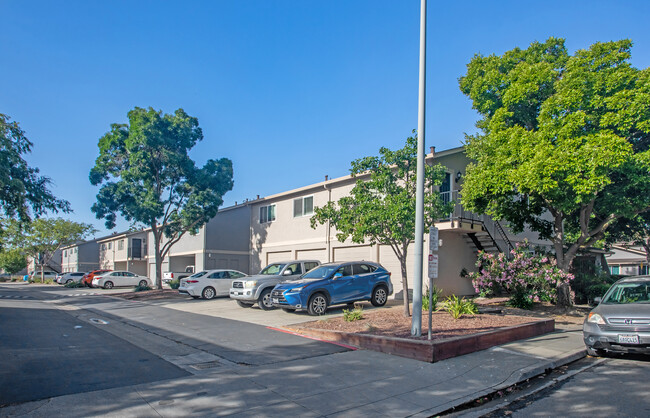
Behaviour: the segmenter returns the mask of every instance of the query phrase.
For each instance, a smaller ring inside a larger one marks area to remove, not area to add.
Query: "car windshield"
[[[308,272],[301,277],[307,279],[322,279],[330,276],[334,271],[338,269],[339,265],[331,265],[327,266],[321,266],[313,269]]]
[[[286,264],[271,264],[263,269],[259,274],[262,275],[279,275],[281,271],[282,271]]]
[[[207,271],[203,271],[196,273],[188,277],[193,278],[198,278],[203,276],[207,274],[209,272]]]
[[[643,303],[650,303],[650,281],[645,281],[643,282],[631,282],[615,284],[607,293],[601,303],[608,304],[620,304]]]

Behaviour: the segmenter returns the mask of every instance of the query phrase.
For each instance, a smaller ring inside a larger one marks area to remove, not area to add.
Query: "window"
[[[106,250],[106,244],[104,243],[102,244],[101,245],[101,250],[104,251]]]
[[[230,278],[238,278],[246,276],[242,273],[234,271],[229,271],[229,274]]]
[[[305,269],[306,273],[307,272],[318,266],[319,264],[315,262],[306,262],[304,263]]]
[[[300,263],[293,263],[295,264],[290,264],[287,268],[287,270],[290,270],[292,275],[298,274],[302,274],[302,270],[301,265]]]
[[[355,275],[366,274],[370,273],[376,270],[376,267],[374,266],[369,265],[365,264],[355,264],[353,267],[353,271]]]
[[[341,273],[343,277],[352,275],[352,265],[347,265],[340,267],[336,272],[336,274]]]
[[[620,274],[620,266],[610,266],[610,270],[611,274],[615,274],[616,275]]]
[[[275,220],[276,218],[275,209],[275,205],[270,205],[268,206],[264,206],[260,207],[260,215],[259,222],[262,223],[270,222]]]
[[[118,250],[123,250],[124,248],[124,240],[120,240],[119,242],[118,240]]]
[[[68,253],[67,255],[67,250],[65,250],[63,256],[66,257],[67,257]]]
[[[649,270],[648,265],[641,265],[643,266],[639,266],[639,275],[648,275]]]
[[[208,278],[213,279],[219,279],[224,278],[224,272],[215,272],[208,276]]]
[[[300,217],[313,214],[313,195],[308,197],[299,198],[293,200],[294,206],[294,217]]]
[[[108,248],[109,250],[112,249],[112,242],[109,242],[108,244]]]

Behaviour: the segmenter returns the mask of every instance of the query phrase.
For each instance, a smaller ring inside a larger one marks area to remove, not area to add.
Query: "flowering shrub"
[[[491,296],[505,294],[510,296],[509,305],[529,310],[534,302],[546,301],[555,303],[557,286],[562,283],[570,283],[574,276],[558,268],[554,259],[542,254],[532,255],[528,242],[523,243],[518,243],[510,253],[512,257],[508,259],[504,253],[493,254],[480,251],[476,265],[480,271],[469,274],[475,290],[480,296]]]

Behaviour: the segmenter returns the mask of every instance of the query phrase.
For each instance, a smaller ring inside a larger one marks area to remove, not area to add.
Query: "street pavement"
[[[248,416],[383,416],[390,417],[435,415],[543,373],[548,370],[584,357],[585,352],[580,328],[576,327],[431,364],[370,351],[353,349],[272,330],[264,326],[219,316],[215,307],[211,314],[187,312],[192,309],[182,300],[178,304],[184,309],[172,309],[173,301],[142,303],[101,296],[57,297],[45,289],[37,294],[42,302],[70,315],[81,323],[101,329],[144,350],[191,374],[109,389],[78,393],[8,406],[0,409],[1,416],[210,416],[219,415]],[[224,308],[222,316],[238,315],[232,312],[249,311],[245,315],[255,315],[253,310]],[[259,313],[290,317],[294,324],[303,318],[278,311]],[[215,301],[224,306],[230,301]]]

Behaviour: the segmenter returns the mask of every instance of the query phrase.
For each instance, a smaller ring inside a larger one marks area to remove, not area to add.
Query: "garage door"
[[[401,292],[403,288],[400,262],[390,246],[386,245],[381,245],[379,253],[379,263],[387,270],[391,273],[391,278],[394,288],[394,296]],[[413,272],[414,268],[413,245],[408,247],[407,258],[407,277],[409,281],[409,288],[413,289]]]
[[[281,251],[277,252],[268,252],[266,256],[266,263],[267,265],[272,263],[291,260],[292,259],[291,255],[291,251]]]
[[[370,246],[364,246],[342,247],[333,249],[333,261],[339,262],[346,261],[356,261],[361,260],[372,261],[374,260],[373,253],[376,249]]]
[[[323,263],[327,263],[327,251],[325,247],[321,249],[299,250],[297,252],[297,259],[302,259],[317,260]]]

